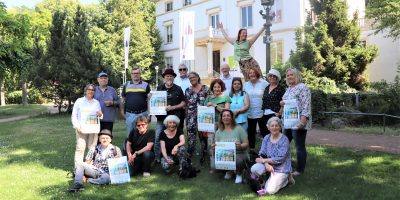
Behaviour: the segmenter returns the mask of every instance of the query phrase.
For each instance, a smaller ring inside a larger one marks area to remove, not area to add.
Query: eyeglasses
[[[185,68],[180,68],[179,71],[187,71],[187,69]]]
[[[143,127],[148,125],[146,124],[138,124],[135,126],[139,127]]]

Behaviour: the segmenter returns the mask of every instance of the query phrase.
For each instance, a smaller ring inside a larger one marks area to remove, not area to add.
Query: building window
[[[211,14],[210,17],[210,26],[215,29],[216,29],[219,22],[219,14],[217,13],[213,13],[215,14]]]
[[[167,43],[172,43],[173,41],[173,33],[172,24],[168,25],[165,26],[166,30],[166,43],[169,44]]]
[[[173,57],[165,57],[165,63],[166,69],[169,68],[173,68]]]
[[[168,2],[165,4],[165,8],[166,12],[172,11],[173,9],[173,2],[171,1],[172,2]]]
[[[271,65],[274,65],[278,63],[282,63],[283,61],[283,41],[276,41],[271,43],[271,50],[270,48],[271,54]]]
[[[283,0],[276,0],[274,4],[271,9],[271,14],[275,15],[274,16],[273,24],[274,23],[278,23],[282,22],[282,16],[283,4]]]
[[[245,6],[247,7],[242,7],[241,10],[241,23],[243,28],[251,27],[252,25],[252,6]]]
[[[186,6],[191,5],[191,0],[183,0],[183,6]]]

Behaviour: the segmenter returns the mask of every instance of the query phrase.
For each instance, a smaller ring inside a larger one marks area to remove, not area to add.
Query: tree
[[[369,0],[367,5],[366,12],[366,17],[373,20],[373,24],[376,29],[375,34],[384,30],[388,30],[387,36],[392,37],[396,39],[400,38],[400,20],[399,22],[400,14],[400,0]]]
[[[296,42],[297,46],[296,50],[291,56],[290,61],[292,65],[300,68],[304,71],[309,70],[313,72],[308,74],[313,74],[318,77],[326,77],[334,81],[339,85],[347,85],[356,89],[363,89],[367,80],[363,74],[366,69],[367,65],[373,61],[377,54],[377,47],[369,45],[365,46],[360,39],[360,29],[357,24],[358,17],[356,13],[351,21],[347,17],[347,6],[343,0],[327,0],[323,1],[315,0],[310,1],[313,10],[318,18],[316,22],[312,22],[310,14],[305,25],[305,26],[296,32]]]

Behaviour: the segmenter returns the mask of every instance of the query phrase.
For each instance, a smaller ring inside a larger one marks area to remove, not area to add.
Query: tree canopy
[[[373,20],[373,24],[376,29],[375,33],[378,33],[384,30],[387,30],[387,36],[392,37],[396,39],[400,38],[400,0],[369,0],[367,6],[366,13],[366,17]]]

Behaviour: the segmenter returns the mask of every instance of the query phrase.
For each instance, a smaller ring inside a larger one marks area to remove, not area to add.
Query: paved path
[[[8,118],[0,119],[0,123],[9,122],[21,120],[26,119],[32,116],[26,115],[22,115],[20,116],[12,117]]]
[[[345,147],[363,150],[371,150],[376,151],[387,152],[396,154],[400,154],[400,136],[391,136],[379,135],[365,134],[349,133],[334,131],[323,130],[317,129],[312,129],[309,133],[306,139],[306,144],[318,144],[337,147]]]

